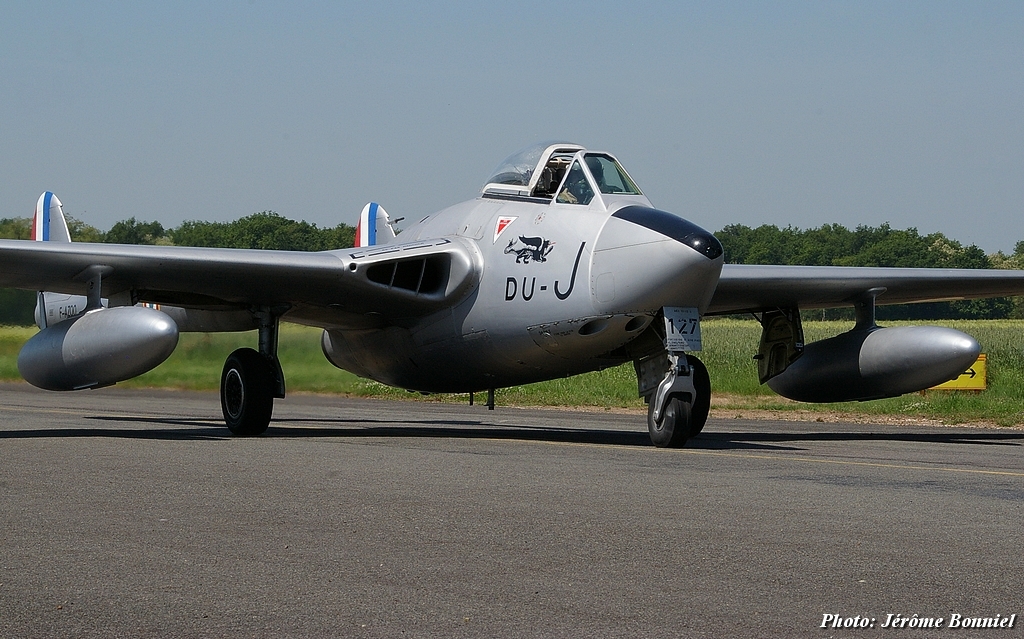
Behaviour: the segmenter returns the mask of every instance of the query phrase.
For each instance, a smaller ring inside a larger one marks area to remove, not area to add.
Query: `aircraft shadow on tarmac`
[[[487,439],[650,447],[650,440],[646,431],[492,424],[484,420],[405,420],[400,425],[385,419],[285,419],[275,420],[262,438],[426,438]],[[937,432],[853,432],[841,430],[804,432],[792,431],[716,432],[712,423],[708,430],[687,442],[687,448],[711,450],[804,450],[799,442],[824,442],[897,441],[942,444],[966,444],[996,446],[1024,446],[1024,431]],[[58,438],[63,437],[97,437],[163,440],[206,440],[215,441],[233,439],[219,419],[115,416],[85,416],[85,420],[137,424],[140,428],[67,428],[0,431],[0,439]]]
[[[802,447],[773,445],[784,443],[807,442],[842,442],[849,443],[874,441],[887,442],[908,442],[942,444],[964,444],[994,446],[1013,446],[1018,447],[1024,445],[1024,432],[1017,431],[997,432],[988,431],[973,433],[956,432],[944,433],[896,432],[853,432],[837,430],[816,432],[705,432],[686,443],[689,448],[724,449],[757,448],[794,450]]]

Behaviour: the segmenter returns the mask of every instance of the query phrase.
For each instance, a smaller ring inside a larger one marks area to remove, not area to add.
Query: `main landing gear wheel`
[[[223,369],[221,380],[221,402],[224,419],[231,433],[238,436],[254,436],[262,434],[268,427],[273,410],[274,388],[275,375],[271,363],[256,351],[247,347],[236,350],[228,356]]]
[[[706,423],[710,408],[711,388],[709,373],[703,363],[694,356],[686,356],[691,369],[691,374],[696,397],[688,402],[689,393],[684,395],[674,394],[669,397],[662,412],[661,420],[654,420],[655,405],[653,395],[649,404],[648,421],[649,431],[652,442],[659,447],[682,447],[686,441],[700,433]]]

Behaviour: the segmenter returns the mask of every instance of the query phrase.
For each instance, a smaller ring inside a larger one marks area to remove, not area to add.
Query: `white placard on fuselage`
[[[665,306],[664,311],[666,338],[666,345],[669,351],[700,351],[702,347],[699,311],[694,307],[671,307]]]

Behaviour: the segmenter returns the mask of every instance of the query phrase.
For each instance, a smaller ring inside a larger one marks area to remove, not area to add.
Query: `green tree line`
[[[917,229],[892,229],[888,223],[877,227],[859,226],[851,230],[837,224],[829,224],[816,228],[804,229],[766,225],[754,228],[743,225],[728,225],[716,234],[724,246],[726,263],[743,264],[773,264],[829,266],[952,268],[984,269],[995,268],[1019,268],[1024,261],[1024,242],[1019,242],[1013,255],[1007,256],[1002,253],[987,255],[976,245],[965,246],[938,233],[921,235]],[[1024,316],[1024,306],[1015,297],[994,299],[882,306],[877,309],[878,318],[884,320],[907,319],[993,319]],[[853,317],[851,308],[809,312],[806,316],[830,319],[844,319]]]
[[[320,228],[310,222],[290,220],[272,211],[262,211],[231,222],[185,221],[178,228],[167,229],[158,221],[139,221],[134,217],[115,223],[108,232],[104,232],[71,216],[65,216],[72,241],[126,244],[154,244],[186,246],[309,251],[330,250],[354,246],[355,228],[343,223],[331,228]],[[31,218],[0,218],[0,239],[29,239],[31,234]]]

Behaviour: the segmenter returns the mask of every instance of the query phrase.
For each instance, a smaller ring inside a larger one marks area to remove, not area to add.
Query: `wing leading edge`
[[[1024,294],[1024,271],[1010,270],[794,266],[750,265],[725,264],[707,314],[719,314],[754,312],[783,308],[799,308],[808,309],[850,306],[855,299],[872,289],[886,289],[877,298],[877,304],[915,303],[1019,295]]]

